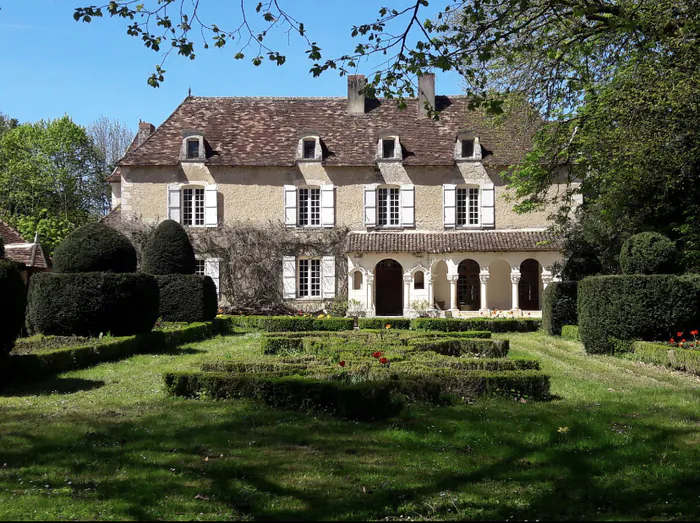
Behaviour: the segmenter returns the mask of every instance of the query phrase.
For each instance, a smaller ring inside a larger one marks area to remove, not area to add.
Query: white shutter
[[[365,217],[364,222],[366,227],[376,227],[376,184],[369,184],[364,186],[364,211]]]
[[[205,227],[218,227],[218,211],[217,184],[210,184],[205,187],[204,193],[205,211]]]
[[[495,225],[495,198],[494,183],[484,184],[481,189],[481,226],[492,227]]]
[[[204,271],[205,275],[211,277],[215,284],[217,291],[217,295],[221,294],[219,285],[220,279],[220,260],[217,258],[210,258],[205,260]]]
[[[407,184],[405,185],[401,185],[401,225],[405,227],[415,227],[415,187],[411,184]]]
[[[335,278],[335,256],[323,256],[321,262],[322,293],[322,297],[325,299],[334,298],[335,294],[336,276]]]
[[[322,185],[320,188],[321,212],[321,225],[324,227],[333,227],[335,220],[334,197],[334,185]]]
[[[291,299],[296,298],[296,260],[294,256],[283,256],[283,299]]]
[[[285,225],[288,227],[295,227],[297,224],[297,188],[292,185],[284,185],[284,205]]]
[[[181,224],[181,193],[179,184],[168,184],[167,189],[168,192],[167,197],[167,217]]]
[[[447,228],[454,228],[456,225],[456,184],[443,184],[444,220],[444,226]]]

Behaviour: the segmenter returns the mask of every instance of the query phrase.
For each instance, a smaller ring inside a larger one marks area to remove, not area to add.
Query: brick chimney
[[[142,145],[145,140],[155,131],[155,127],[150,123],[140,121],[139,126],[136,145],[138,146]]]
[[[364,75],[348,75],[348,114],[353,115],[365,114],[365,95],[362,89],[366,86],[367,82]]]
[[[426,101],[429,105],[430,109],[435,110],[435,75],[432,73],[426,73],[418,78],[419,102],[419,117],[427,117],[428,113],[428,109],[426,107]]]

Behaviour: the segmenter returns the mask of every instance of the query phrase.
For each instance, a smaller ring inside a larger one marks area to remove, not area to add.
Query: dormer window
[[[205,151],[204,136],[200,131],[194,130],[183,131],[183,139],[180,152],[180,157],[181,161],[205,161]]]
[[[190,160],[199,158],[199,140],[195,139],[191,139],[187,141],[187,151],[186,158]]]
[[[301,138],[299,141],[296,154],[296,161],[303,161],[312,162],[315,161],[322,161],[322,150],[320,137],[316,135],[308,135]]]
[[[393,135],[380,136],[377,148],[377,160],[402,160],[402,150],[398,135]]]
[[[303,159],[315,159],[315,154],[316,140],[314,139],[303,139]]]
[[[461,148],[461,158],[472,158],[474,154],[474,141],[465,139],[461,143],[462,147]]]
[[[467,161],[482,160],[482,155],[481,148],[478,136],[475,136],[473,132],[463,132],[458,135],[455,145],[454,157],[456,161]]]

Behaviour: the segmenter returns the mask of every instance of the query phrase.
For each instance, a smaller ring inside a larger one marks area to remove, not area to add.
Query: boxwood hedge
[[[535,318],[506,318],[502,319],[488,318],[471,318],[467,319],[447,318],[419,318],[412,321],[412,328],[418,330],[431,330],[447,332],[477,330],[488,330],[494,332],[528,332],[537,331],[542,325],[541,319]]]
[[[29,292],[28,323],[34,333],[55,335],[97,336],[102,333],[120,336],[149,332],[153,328],[159,313],[158,284],[153,276],[141,274],[90,273],[74,274],[42,273],[34,275],[30,281]]]
[[[579,329],[577,325],[563,325],[561,334],[562,338],[574,341],[580,341]]]
[[[376,317],[370,318],[358,318],[358,325],[360,329],[386,329],[387,325],[392,329],[410,329],[411,325],[411,320],[406,318],[400,318],[392,317],[388,318]]]
[[[130,273],[135,272],[137,267],[137,259],[136,250],[128,239],[118,231],[99,222],[85,224],[69,234],[56,249],[53,258],[53,270],[57,273],[76,273],[99,272]]]
[[[309,331],[332,331],[353,330],[354,318],[320,318],[297,316],[232,316],[226,319],[233,325],[243,327],[254,328],[270,332]]]
[[[677,263],[677,253],[675,243],[661,234],[653,232],[644,232],[632,236],[624,242],[620,254],[620,264],[623,274],[671,274],[676,271]]]
[[[649,342],[633,342],[633,353],[630,357],[635,360],[663,366],[677,370],[685,371],[693,374],[700,375],[700,350],[691,350],[674,347],[664,344]]]
[[[26,292],[25,285],[15,263],[0,259],[0,358],[11,351],[15,340],[20,334],[24,325],[24,320],[26,305]]]
[[[217,288],[210,276],[176,274],[155,276],[159,289],[159,315],[164,321],[177,322],[194,322],[211,321],[216,317],[218,306]]]
[[[543,294],[542,317],[542,323],[544,331],[550,335],[561,335],[563,325],[575,325],[578,323],[577,306],[577,294],[578,282],[553,282],[548,285]]]
[[[506,357],[509,351],[509,340],[476,339],[454,338],[437,338],[439,339],[421,340],[411,340],[410,346],[422,351],[431,351],[439,354],[451,356],[472,355],[477,355],[488,358],[502,358]]]

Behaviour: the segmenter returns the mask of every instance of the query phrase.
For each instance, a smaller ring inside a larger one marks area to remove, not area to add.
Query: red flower
[[[674,344],[675,344],[675,339],[673,338],[671,338],[669,343]]]
[[[374,358],[380,358],[382,355],[382,353],[378,351],[377,351],[372,354]]]
[[[383,357],[379,359],[380,363],[384,364],[388,363],[388,359],[385,357]]]
[[[342,367],[344,367],[346,363],[345,361],[340,361],[339,364]]]
[[[685,343],[686,341],[686,339],[682,339],[681,342],[681,343]]]
[[[690,331],[690,334],[694,336],[697,336],[699,332],[697,329],[696,330]]]
[[[677,332],[677,336],[680,337],[683,335],[683,332]]]

